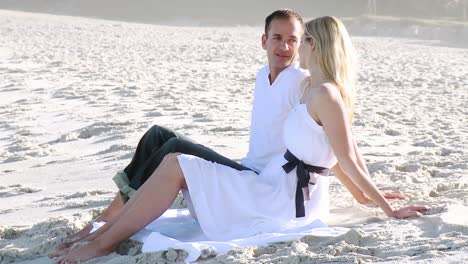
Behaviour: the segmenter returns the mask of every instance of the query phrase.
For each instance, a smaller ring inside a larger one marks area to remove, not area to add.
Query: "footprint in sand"
[[[30,193],[34,193],[42,191],[42,189],[33,188],[27,187],[25,187],[19,184],[15,184],[17,185],[1,186],[0,187],[0,197],[8,197],[22,195]]]
[[[146,113],[145,116],[148,117],[159,117],[164,115],[160,112],[148,112],[150,113]]]
[[[457,190],[465,190],[468,188],[468,184],[464,183],[456,182],[452,182],[448,183],[439,183],[436,188],[437,193],[438,192],[441,192]]]
[[[112,145],[108,148],[102,151],[100,151],[92,155],[92,156],[96,155],[98,156],[102,155],[116,152],[123,151],[127,152],[128,151],[132,151],[134,150],[134,146],[122,144],[116,144]]]
[[[423,168],[421,165],[412,163],[407,163],[409,164],[399,165],[401,166],[396,166],[395,169],[402,172],[416,172]]]
[[[448,156],[454,154],[462,154],[463,152],[463,151],[451,148],[442,147],[440,150],[441,151],[436,152],[437,155],[442,156]]]
[[[230,126],[226,126],[228,127],[216,127],[208,130],[211,132],[228,132],[239,131],[239,128],[237,128]]]
[[[63,135],[59,139],[46,143],[49,144],[53,144],[67,142],[79,139],[87,139],[105,134],[106,135],[119,133],[123,130],[127,130],[134,125],[130,122],[97,122],[93,124],[78,130],[73,131]]]
[[[439,161],[432,164],[436,167],[441,168],[446,168],[451,167],[455,165],[458,165],[452,161]]]
[[[205,117],[201,118],[197,118],[192,121],[197,122],[205,123],[212,122],[215,120]]]
[[[25,233],[25,231],[17,228],[6,228],[4,229],[0,229],[0,238],[8,240],[11,240],[16,239],[24,235]]]
[[[378,161],[374,162],[369,162],[367,165],[367,166],[369,173],[373,174],[379,171],[385,172],[386,171],[391,167],[388,163],[381,161]]]
[[[435,238],[444,237],[451,237],[452,244],[456,247],[457,244],[461,246],[467,246],[468,242],[464,238],[468,233],[468,219],[465,217],[468,213],[468,207],[461,205],[449,205],[449,206],[431,210],[435,212],[432,217],[421,218],[420,222],[419,227],[423,232],[422,236],[427,237]]]
[[[419,141],[415,143],[413,143],[413,146],[422,147],[437,147],[437,144],[431,139],[427,139],[425,140]]]
[[[398,136],[402,134],[401,132],[393,129],[387,129],[383,132],[387,135],[392,136]]]
[[[25,156],[21,155],[13,155],[9,157],[7,157],[4,161],[3,159],[3,163],[10,163],[19,161],[23,161],[27,159]]]
[[[112,196],[114,193],[109,191],[97,190],[92,191],[84,192],[78,192],[70,194],[59,195],[50,197],[46,197],[39,200],[34,201],[29,207],[37,208],[38,207],[60,207],[56,211],[60,210],[64,210],[76,208],[86,207],[90,207],[90,208],[106,206],[110,203]]]

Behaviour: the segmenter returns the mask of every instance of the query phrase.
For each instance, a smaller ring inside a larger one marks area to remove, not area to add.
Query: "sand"
[[[234,159],[240,159],[247,152],[250,114],[255,73],[267,61],[260,45],[261,27],[194,27],[166,26],[17,12],[0,10],[0,221],[0,263],[52,263],[45,255],[66,235],[82,227],[108,205],[115,194],[116,188],[111,178],[129,162],[139,138],[153,123],[170,127]],[[460,263],[468,260],[468,181],[466,176],[468,172],[468,49],[462,45],[434,38],[404,38],[375,36],[368,30],[363,38],[356,33],[353,38],[360,60],[357,113],[353,132],[368,163],[371,175],[381,189],[399,189],[409,197],[398,205],[417,203],[432,206],[432,210],[420,219],[398,220],[385,217],[380,210],[358,205],[336,179],[331,179],[332,213],[329,225],[349,227],[351,231],[338,238],[319,238],[308,236],[300,240],[263,247],[242,248],[202,261],[209,263],[408,263]],[[116,254],[94,260],[89,263],[175,263],[183,261],[187,253],[173,250],[141,255],[138,243],[126,241]],[[184,206],[180,199],[173,207]]]

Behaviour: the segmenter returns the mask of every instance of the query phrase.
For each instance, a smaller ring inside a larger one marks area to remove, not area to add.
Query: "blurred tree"
[[[463,15],[462,13],[463,20],[468,20],[468,0],[464,0],[463,3]]]
[[[448,16],[453,15],[451,16],[455,15],[457,17],[461,17],[461,20],[467,20],[468,18],[468,0],[444,0],[443,3],[444,10],[445,12]]]
[[[367,2],[366,13],[372,15],[377,15],[376,0],[367,0]]]

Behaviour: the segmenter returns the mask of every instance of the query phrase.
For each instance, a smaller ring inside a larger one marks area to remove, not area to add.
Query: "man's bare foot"
[[[102,247],[99,241],[92,241],[92,242],[82,245],[76,248],[72,248],[67,254],[57,259],[56,263],[60,264],[64,264],[77,263],[83,262],[99,257],[108,255],[115,251],[114,247],[108,248]]]

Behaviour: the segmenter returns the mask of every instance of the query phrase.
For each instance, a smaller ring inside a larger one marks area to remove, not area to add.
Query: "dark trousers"
[[[234,161],[227,158],[204,146],[193,142],[179,134],[169,129],[158,126],[154,126],[148,130],[139,141],[135,154],[131,162],[124,170],[129,180],[129,186],[136,190],[143,185],[145,181],[149,178],[162,161],[166,154],[178,152],[193,155],[204,159],[210,161],[228,166],[238,170],[250,170],[249,168],[245,167]]]

